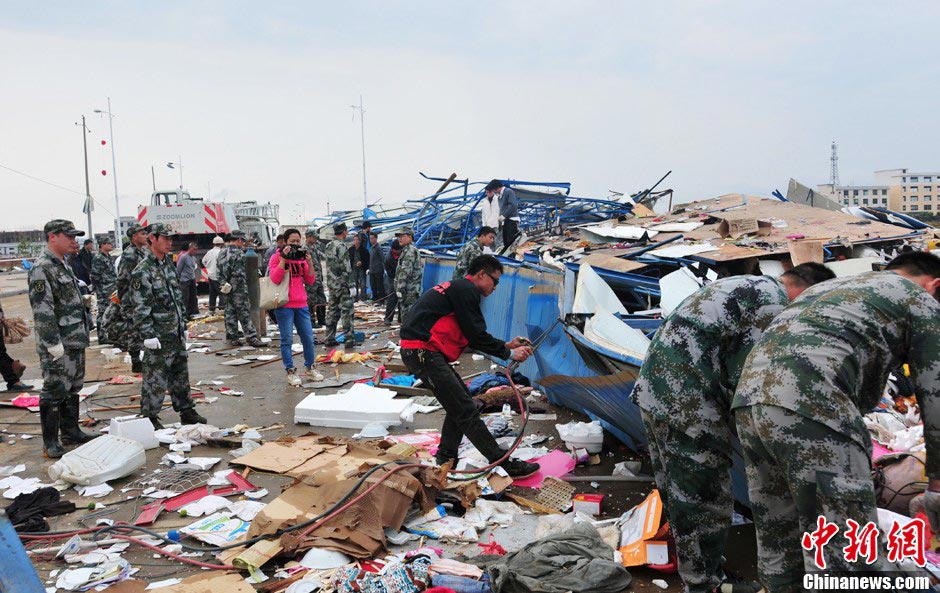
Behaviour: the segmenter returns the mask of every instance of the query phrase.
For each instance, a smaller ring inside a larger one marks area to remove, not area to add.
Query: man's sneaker
[[[229,346],[242,346],[243,344],[242,340],[240,339],[231,339],[227,341],[227,342]]]
[[[146,416],[147,419],[149,419],[155,430],[160,430],[164,429],[164,425],[162,425],[158,416],[154,415],[155,416]]]
[[[512,458],[502,462],[501,467],[513,478],[524,478],[532,475],[539,471],[540,467],[539,464],[526,462],[518,459]]]
[[[290,386],[296,387],[300,386],[302,382],[300,378],[297,376],[295,368],[290,368],[286,370],[287,376],[287,381]]]
[[[305,366],[305,374],[314,382],[320,382],[324,380],[324,376],[322,374],[315,370],[315,368],[311,366]]]
[[[198,414],[193,408],[182,411],[180,414],[180,418],[181,424],[187,425],[198,424],[207,424],[207,419]]]
[[[256,348],[265,346],[264,345],[264,341],[263,343],[259,338],[255,337],[253,338],[249,338],[247,339],[247,343],[248,345]]]

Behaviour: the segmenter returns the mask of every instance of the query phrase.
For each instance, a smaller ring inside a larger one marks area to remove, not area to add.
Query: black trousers
[[[476,448],[492,463],[503,457],[506,453],[498,444],[482,420],[472,397],[463,381],[440,353],[422,349],[401,349],[402,359],[409,371],[430,388],[446,412],[444,423],[441,432],[441,441],[437,456],[439,460],[456,459],[461,440],[465,434]]]
[[[191,318],[198,313],[197,289],[195,280],[190,281],[180,282],[180,286],[183,298],[183,302],[187,318]]]
[[[384,272],[377,273],[369,272],[370,276],[369,276],[372,293],[372,300],[376,301],[385,297]]]
[[[208,280],[209,286],[209,307],[210,313],[215,313],[217,305],[222,308],[224,308],[224,304],[222,300],[225,297],[219,292],[220,286],[220,282],[217,280],[210,279]]]
[[[394,289],[393,283],[389,282],[387,289],[388,298],[386,300],[385,319],[384,317],[385,322],[390,323],[394,320],[395,315],[398,310],[398,297]],[[399,321],[401,321],[400,314],[399,315]]]
[[[518,233],[518,222],[511,219],[505,219],[502,226],[503,236],[503,245],[506,246],[510,245],[513,241]]]
[[[7,389],[9,389],[19,381],[13,369],[13,359],[8,354],[6,350],[6,345],[0,337],[0,375],[7,385]]]

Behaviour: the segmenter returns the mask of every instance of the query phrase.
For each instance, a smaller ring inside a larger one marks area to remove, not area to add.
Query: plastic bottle
[[[89,486],[101,484],[127,475],[144,466],[146,462],[146,456],[144,448],[138,441],[112,435],[103,435],[69,452],[49,467],[48,474],[54,480],[60,479],[76,484]]]

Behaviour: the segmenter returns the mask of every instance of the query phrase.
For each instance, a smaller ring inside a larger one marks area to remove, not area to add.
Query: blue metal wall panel
[[[484,299],[482,309],[487,322],[488,332],[495,336],[506,339],[516,336],[526,336],[532,339],[539,338],[561,314],[563,273],[542,269],[536,269],[503,259],[505,270],[499,285],[492,295]],[[594,374],[585,364],[559,324],[555,326],[533,357],[520,366],[521,372],[534,379],[554,374],[574,376],[585,376]],[[424,291],[452,277],[455,259],[447,257],[426,258],[423,287]]]

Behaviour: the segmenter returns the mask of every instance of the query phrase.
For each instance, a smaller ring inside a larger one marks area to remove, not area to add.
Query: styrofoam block
[[[363,384],[355,384],[350,390],[344,393],[322,396],[311,393],[295,407],[295,423],[306,423],[314,426],[361,429],[370,423],[381,423],[389,426],[401,424],[402,420],[411,422],[414,412],[414,403],[409,399],[393,399],[397,393],[388,389],[374,387]]]

